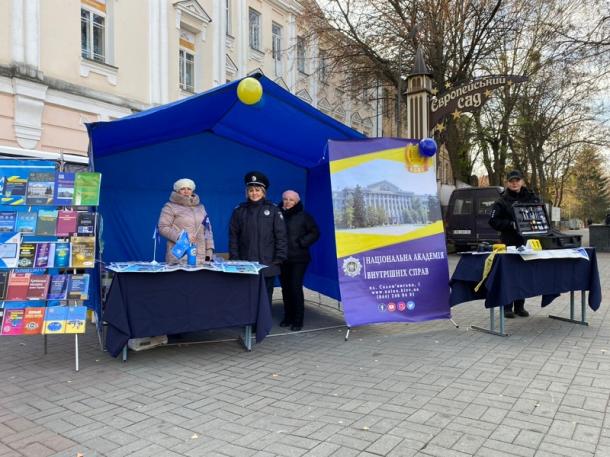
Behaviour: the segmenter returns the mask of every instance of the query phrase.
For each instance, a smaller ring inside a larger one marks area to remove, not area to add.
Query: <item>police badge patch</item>
[[[358,276],[361,272],[362,266],[358,258],[352,257],[351,256],[343,260],[343,264],[342,268],[346,276],[353,277]]]

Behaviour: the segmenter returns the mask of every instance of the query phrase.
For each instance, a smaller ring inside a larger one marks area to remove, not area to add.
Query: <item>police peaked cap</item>
[[[518,170],[511,170],[507,175],[507,180],[509,181],[513,179],[523,179],[523,174]]]
[[[246,186],[261,186],[267,189],[270,183],[267,177],[263,173],[256,171],[252,171],[247,173],[244,177],[244,182]]]

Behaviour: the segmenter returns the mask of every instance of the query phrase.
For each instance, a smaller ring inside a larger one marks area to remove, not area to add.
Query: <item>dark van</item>
[[[473,249],[481,242],[495,243],[499,238],[499,232],[495,231],[489,224],[489,220],[492,206],[499,197],[504,188],[494,186],[492,187],[478,187],[460,188],[453,191],[450,198],[445,220],[445,230],[448,243],[454,246],[457,252]]]
[[[498,199],[504,187],[493,187],[474,187],[455,189],[451,195],[445,218],[445,231],[448,244],[453,246],[456,252],[475,250],[480,242],[498,243],[501,235],[489,225],[491,209],[494,203]],[[526,239],[533,238],[538,239],[544,249],[576,248],[581,246],[581,235],[573,235],[565,234],[551,227],[547,234],[525,236]]]

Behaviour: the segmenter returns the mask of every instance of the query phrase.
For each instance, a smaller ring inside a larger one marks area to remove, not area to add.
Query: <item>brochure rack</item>
[[[74,334],[75,356],[75,370],[79,372],[79,350],[78,335],[85,332],[87,312],[86,302],[91,298],[90,281],[95,264],[97,217],[95,210],[99,203],[101,174],[90,172],[63,172],[64,164],[49,161],[0,159],[0,308],[0,336],[43,334],[44,353],[48,354],[48,334]],[[99,327],[100,318],[96,316],[97,332],[101,342]]]

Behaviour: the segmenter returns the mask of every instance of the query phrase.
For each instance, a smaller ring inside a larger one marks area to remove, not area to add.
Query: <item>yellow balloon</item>
[[[247,77],[242,80],[238,85],[237,90],[237,96],[241,102],[247,105],[251,105],[255,104],[259,102],[262,96],[263,91],[261,83],[256,79],[252,77]]]

